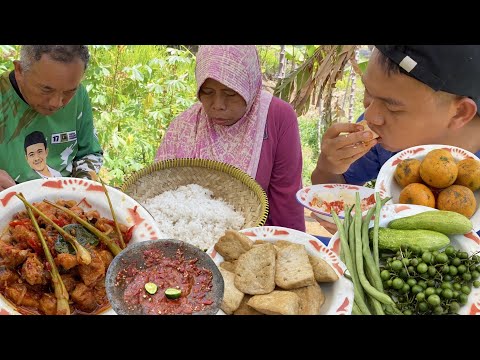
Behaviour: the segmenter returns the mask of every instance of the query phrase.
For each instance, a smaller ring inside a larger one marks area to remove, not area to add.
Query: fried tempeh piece
[[[265,294],[274,290],[275,286],[275,249],[273,245],[269,243],[256,246],[247,252],[241,255],[237,262],[237,265],[235,269],[235,287],[244,293],[253,295],[260,294]]]
[[[292,244],[277,251],[275,275],[275,284],[283,289],[293,289],[314,284],[315,280],[312,266],[309,261],[307,252],[304,246],[299,244]]]
[[[235,287],[234,282],[235,274],[220,267],[219,269],[221,273],[224,280],[224,296],[220,307],[226,314],[230,315],[236,310],[237,310],[244,296],[244,294]]]
[[[257,295],[253,296],[249,301],[248,299],[247,305],[265,314],[272,315],[297,315],[299,311],[299,306],[300,300],[297,294],[293,292],[287,291],[280,291],[276,290],[268,294],[261,295]]]
[[[214,249],[227,261],[236,260],[244,253],[251,249],[253,244],[252,240],[246,236],[237,231],[233,230],[226,230],[225,234],[224,234],[214,246]]]
[[[238,308],[233,314],[234,315],[266,315],[256,310],[247,304],[247,303],[252,296],[252,295],[245,294]]]
[[[313,285],[308,286],[290,290],[298,295],[300,300],[299,305],[299,315],[320,315],[320,310],[325,301],[325,297],[318,283],[314,283]]]
[[[337,274],[331,266],[324,260],[317,256],[311,255],[309,253],[308,257],[313,269],[314,274],[316,282],[336,282],[339,278]]]
[[[234,273],[236,268],[237,260],[233,261],[225,261],[221,263],[220,262],[220,267],[226,270]]]

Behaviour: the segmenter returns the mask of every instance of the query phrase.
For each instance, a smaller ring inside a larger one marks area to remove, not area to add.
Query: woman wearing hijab
[[[262,90],[262,76],[258,54],[255,45],[209,45],[199,47],[196,59],[197,96],[199,101],[172,121],[157,152],[156,161],[175,158],[200,158],[221,161],[240,168],[254,178],[266,192],[270,210],[266,225],[281,226],[305,231],[304,209],[297,201],[295,195],[302,186],[302,157],[298,122],[295,112],[289,104],[267,92]]]

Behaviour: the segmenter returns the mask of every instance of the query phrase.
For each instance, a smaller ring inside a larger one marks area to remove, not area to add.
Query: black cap
[[[480,114],[480,45],[374,45],[378,50],[401,68],[402,72],[418,80],[427,85],[436,91],[441,90],[453,94],[461,96],[466,96],[474,100],[477,105],[477,113]]]

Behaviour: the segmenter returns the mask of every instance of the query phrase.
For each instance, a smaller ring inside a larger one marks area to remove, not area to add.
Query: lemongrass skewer
[[[55,296],[57,301],[56,306],[57,306],[56,315],[70,315],[70,308],[68,303],[69,295],[61,278],[52,256],[48,247],[38,224],[32,211],[29,207],[25,207],[40,240],[44,253],[51,268],[50,272],[54,289]],[[21,195],[23,199],[23,194],[20,194],[19,199]]]
[[[82,219],[75,213],[69,209],[65,207],[56,204],[52,202],[47,200],[43,200],[44,202],[53,206],[58,209],[62,210],[68,214],[87,229],[98,237],[100,241],[102,241],[110,250],[114,256],[118,255],[122,249],[111,239],[102,232],[96,228],[86,221]]]
[[[67,241],[73,246],[76,252],[76,257],[79,264],[85,265],[89,265],[91,262],[91,256],[89,252],[79,243],[75,237],[68,233],[56,224],[41,211],[32,205],[28,203],[26,199],[24,198],[22,194],[18,195],[19,194],[15,195],[23,202],[26,207],[32,210],[36,213],[57,230],[64,238]]]
[[[123,237],[118,224],[114,210],[109,196],[108,191],[101,177],[99,175],[98,179],[99,178],[105,193],[110,209],[111,213],[120,242],[122,248],[126,247]]]

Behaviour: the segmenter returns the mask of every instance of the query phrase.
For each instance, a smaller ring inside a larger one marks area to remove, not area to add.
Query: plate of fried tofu
[[[219,268],[224,280],[224,297],[218,314],[237,315],[351,315],[354,297],[352,282],[343,276],[347,268],[337,254],[313,236],[297,230],[274,226],[262,226],[239,231],[229,230],[207,251]]]

